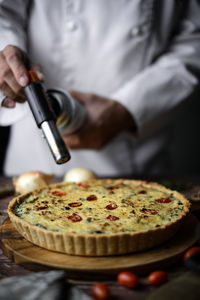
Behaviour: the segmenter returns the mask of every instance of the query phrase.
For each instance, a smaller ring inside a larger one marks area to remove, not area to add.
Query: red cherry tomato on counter
[[[92,293],[93,297],[97,300],[105,300],[109,298],[110,293],[109,289],[107,285],[103,283],[98,283],[94,285],[93,285],[92,289]]]
[[[134,288],[138,285],[139,281],[138,276],[131,272],[121,272],[120,274],[119,272],[117,279],[119,284],[130,288]]]
[[[199,250],[200,250],[200,247],[199,246],[195,246],[193,247],[192,247],[187,250],[186,251],[184,254],[184,259],[188,259],[189,258],[193,255]]]
[[[154,271],[149,274],[148,279],[149,284],[153,285],[154,286],[159,286],[166,282],[168,278],[167,273],[164,271]]]

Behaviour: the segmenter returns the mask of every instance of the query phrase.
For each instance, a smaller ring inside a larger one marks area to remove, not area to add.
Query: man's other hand
[[[70,94],[78,101],[85,103],[87,109],[88,115],[87,121],[81,129],[74,133],[66,135],[63,132],[63,137],[68,147],[72,149],[100,149],[104,146],[113,138],[119,133],[126,130],[134,129],[135,123],[131,115],[124,106],[122,106],[119,102],[99,96],[98,95],[81,93],[75,91],[71,91]]]

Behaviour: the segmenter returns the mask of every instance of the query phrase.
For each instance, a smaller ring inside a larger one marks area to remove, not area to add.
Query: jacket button
[[[73,21],[68,21],[66,24],[66,26],[69,31],[73,31],[77,29],[78,26],[76,25],[78,24]]]
[[[134,37],[139,36],[143,34],[143,31],[141,26],[135,26],[137,27],[133,27],[131,30],[131,36]]]

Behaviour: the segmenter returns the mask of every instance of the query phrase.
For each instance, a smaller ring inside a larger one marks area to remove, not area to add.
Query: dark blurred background
[[[184,109],[175,123],[175,129],[173,142],[170,146],[170,150],[174,173],[180,176],[195,176],[200,177],[200,90],[198,90],[191,100],[185,104]]]
[[[9,141],[10,127],[1,127],[0,125],[0,174],[3,174],[3,166],[6,152],[6,148]]]

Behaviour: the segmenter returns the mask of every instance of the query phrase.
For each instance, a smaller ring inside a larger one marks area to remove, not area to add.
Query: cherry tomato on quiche
[[[80,183],[77,184],[78,187],[87,188],[89,187],[89,185],[85,183],[80,182]]]
[[[184,254],[184,259],[188,259],[189,258],[193,255],[199,250],[200,250],[200,247],[199,246],[195,246],[193,247],[192,247],[187,250],[186,251]]]
[[[95,195],[89,195],[87,198],[88,201],[93,201],[97,200],[97,196]]]
[[[103,283],[98,283],[94,285],[93,285],[92,289],[92,293],[93,297],[97,300],[105,300],[109,298],[110,293],[109,289],[107,285]]]
[[[51,192],[51,195],[57,197],[61,197],[66,195],[66,192],[60,191],[55,191]]]
[[[163,284],[167,281],[168,277],[166,272],[165,271],[161,271],[160,270],[152,272],[151,272],[148,277],[148,280],[149,284],[150,284],[154,286],[159,286]]]
[[[136,288],[134,287],[138,286],[139,280],[137,275],[131,272],[122,272],[118,274],[117,279],[118,283],[121,285],[131,288]]]
[[[72,221],[73,222],[78,222],[82,220],[82,217],[74,213],[72,215],[68,216],[68,220]]]

